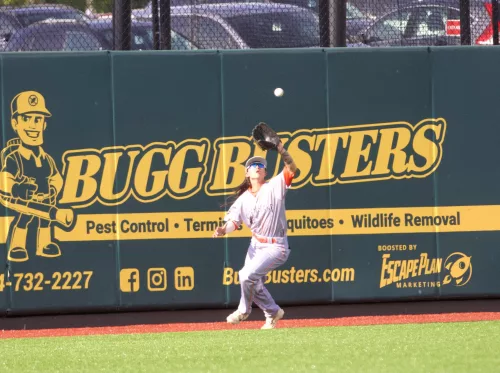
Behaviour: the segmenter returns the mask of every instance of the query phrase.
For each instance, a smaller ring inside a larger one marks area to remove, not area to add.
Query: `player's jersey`
[[[236,222],[240,225],[243,223],[250,228],[251,232],[260,236],[269,237],[286,237],[287,231],[287,226],[285,204],[285,196],[290,186],[293,176],[286,167],[282,172],[272,178],[262,186],[255,197],[250,191],[244,192],[233,204],[228,211],[224,219],[225,221],[232,220]]]

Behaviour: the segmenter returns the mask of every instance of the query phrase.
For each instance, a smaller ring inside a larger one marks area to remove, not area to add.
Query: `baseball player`
[[[27,201],[35,201],[48,204],[55,205],[56,197],[63,185],[63,180],[52,157],[43,150],[44,134],[47,125],[46,118],[51,116],[45,105],[45,99],[40,93],[33,91],[25,91],[15,96],[11,104],[11,126],[19,137],[10,141],[2,152],[0,179],[0,195],[17,198]],[[26,245],[28,226],[35,216],[19,213],[11,224],[10,229],[11,236],[8,249],[8,259],[12,261],[21,262],[28,260]],[[36,255],[46,257],[56,257],[61,254],[59,246],[52,242],[51,221],[38,218]]]
[[[241,286],[241,297],[238,309],[227,317],[227,323],[236,324],[248,318],[251,311],[253,302],[263,310],[266,320],[261,329],[274,329],[277,323],[284,315],[284,311],[276,303],[264,285],[264,281],[267,274],[287,261],[290,251],[287,238],[287,226],[285,206],[285,198],[297,168],[292,158],[280,141],[276,149],[280,153],[285,165],[284,169],[276,176],[265,182],[267,166],[266,160],[261,157],[251,157],[246,163],[246,178],[236,192],[236,199],[227,212],[224,226],[216,228],[212,237],[220,237],[237,229],[243,223],[251,229],[252,236],[246,257],[244,266],[239,272],[239,278]]]

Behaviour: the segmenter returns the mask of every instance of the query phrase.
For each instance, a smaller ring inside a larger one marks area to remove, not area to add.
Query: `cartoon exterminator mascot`
[[[72,210],[61,210],[56,207],[56,198],[63,185],[63,180],[52,157],[43,151],[44,133],[47,125],[46,118],[51,117],[51,113],[47,110],[44,97],[40,93],[33,91],[26,91],[15,96],[11,104],[11,124],[18,137],[9,141],[1,156],[0,191],[0,202],[5,206],[19,213],[10,225],[10,239],[8,245],[8,259],[12,261],[21,262],[28,260],[27,242],[28,226],[35,217],[38,221],[37,234],[36,255],[44,257],[57,257],[61,255],[60,247],[52,240],[51,222],[60,221],[67,225],[73,220]]]

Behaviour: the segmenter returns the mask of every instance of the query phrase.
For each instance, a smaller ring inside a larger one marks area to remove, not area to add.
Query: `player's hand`
[[[213,238],[220,237],[224,236],[226,233],[226,231],[224,227],[217,227],[214,232],[212,236]]]
[[[25,200],[29,200],[32,199],[33,195],[39,187],[34,183],[28,182],[24,182],[26,183],[15,183],[12,187],[12,196],[16,198],[20,198]]]

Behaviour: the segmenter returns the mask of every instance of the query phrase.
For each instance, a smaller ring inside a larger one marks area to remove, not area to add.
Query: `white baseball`
[[[274,95],[278,97],[279,97],[283,96],[284,92],[285,91],[281,88],[276,88],[274,91]]]

